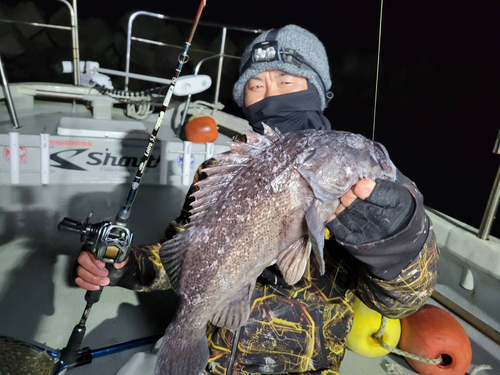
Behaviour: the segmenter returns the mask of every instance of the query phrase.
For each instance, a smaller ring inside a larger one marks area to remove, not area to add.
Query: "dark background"
[[[393,160],[402,172],[414,180],[424,194],[426,205],[478,228],[500,163],[500,156],[492,153],[499,127],[499,82],[498,71],[500,64],[499,32],[500,6],[498,1],[406,1],[386,0],[384,4],[382,34],[381,64],[375,138],[386,146]],[[295,23],[316,34],[325,45],[329,58],[335,98],[325,113],[335,129],[352,131],[370,137],[372,132],[380,1],[326,0],[307,1],[261,0],[241,1],[231,0],[209,0],[201,20],[243,27],[267,29]],[[82,0],[79,4],[81,59],[96,59],[103,67],[124,70],[124,40],[126,20],[132,10],[143,10],[192,19],[199,5],[198,0],[170,1],[143,0],[139,2],[108,0]],[[63,58],[70,58],[66,49],[69,36],[61,32],[46,32],[30,37],[25,52],[6,58],[6,67],[11,81],[36,80],[61,80],[47,67]],[[134,45],[131,71],[170,78],[177,64],[158,47],[142,47]],[[138,28],[136,34],[182,45],[189,32],[189,25],[181,24],[166,36],[160,27],[150,27],[153,22]],[[231,99],[231,85],[237,77],[238,62],[226,61],[224,67],[227,76],[221,87],[221,100],[226,106],[225,111],[242,116],[242,112]],[[218,42],[212,29],[199,27],[192,47],[217,52]],[[61,3],[40,0],[37,5],[43,16],[61,24],[67,24],[67,19],[60,16]],[[252,36],[228,32],[228,53],[240,54]],[[1,0],[4,14],[25,2]],[[206,55],[194,52],[189,54],[194,63]],[[493,234],[500,238],[500,222],[494,223]],[[185,66],[184,75],[192,71],[194,64]],[[130,87],[141,90],[143,84],[135,82]],[[206,72],[212,74],[216,67],[214,63]],[[95,47],[100,43],[108,44],[105,49]],[[122,80],[116,79],[114,85],[120,87]]]

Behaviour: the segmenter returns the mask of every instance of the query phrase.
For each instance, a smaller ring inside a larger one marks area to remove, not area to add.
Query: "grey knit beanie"
[[[321,109],[324,110],[327,104],[327,100],[325,96],[325,90],[328,91],[332,84],[329,71],[328,58],[324,46],[315,35],[301,27],[294,25],[288,25],[278,30],[274,38],[278,43],[281,48],[294,50],[303,57],[307,64],[312,66],[314,70],[303,64],[301,68],[294,64],[281,61],[259,62],[254,62],[244,71],[242,71],[249,59],[252,59],[252,50],[255,44],[265,41],[271,30],[261,34],[249,44],[243,54],[240,69],[240,76],[233,88],[233,96],[236,102],[240,107],[244,107],[244,86],[249,79],[265,71],[272,70],[280,70],[290,74],[307,78],[309,82],[315,86],[319,93],[321,101]]]

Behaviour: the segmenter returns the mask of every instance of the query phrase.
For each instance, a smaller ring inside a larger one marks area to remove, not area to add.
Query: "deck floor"
[[[80,247],[78,236],[57,231],[57,225],[64,216],[83,220],[90,210],[94,212],[94,221],[113,218],[128,192],[128,186],[116,185],[52,185],[44,187],[18,187],[0,186],[0,264],[2,268],[0,275],[0,334],[31,342],[43,344],[50,348],[61,348],[65,346],[70,333],[82,314],[85,304],[83,291],[71,285],[70,280],[71,271]],[[127,340],[148,336],[163,331],[174,311],[170,292],[136,293],[120,288],[106,288],[99,303],[94,306],[88,321],[84,345],[93,349]],[[148,243],[161,238],[165,225],[179,213],[182,199],[167,198],[184,195],[182,189],[174,187],[142,186],[129,225],[135,235],[134,244]],[[398,374],[387,369],[394,366],[403,374],[415,374],[402,358],[393,355],[372,359],[364,358],[348,351],[341,369],[342,375],[361,375]],[[489,363],[497,369],[488,373],[500,375],[500,347],[463,322],[473,344],[473,364]],[[151,349],[149,346],[96,359],[92,364],[66,371],[72,374],[115,374],[134,352]]]

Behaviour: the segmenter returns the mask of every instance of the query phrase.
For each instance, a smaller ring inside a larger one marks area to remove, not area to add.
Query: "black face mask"
[[[327,130],[331,129],[331,125],[327,118],[322,114],[321,107],[321,102],[317,91],[315,87],[309,84],[307,90],[281,95],[268,97],[245,108],[244,112],[247,119],[255,132],[262,134],[264,130],[262,122],[269,126],[273,129],[277,128],[281,133],[285,133],[308,129]]]

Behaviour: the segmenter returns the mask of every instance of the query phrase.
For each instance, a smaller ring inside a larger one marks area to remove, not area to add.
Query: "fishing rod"
[[[176,84],[183,66],[189,59],[188,52],[202,12],[206,4],[206,0],[201,0],[201,2],[190,32],[188,39],[185,44],[185,48],[178,58],[179,64],[173,77],[169,88],[150,138],[149,142],[137,171],[125,203],[117,214],[116,221],[117,225],[125,227],[128,221],[132,207],[134,202],[145,170],[151,155],[156,139],[159,130],[162,124],[162,120],[170,102]]]
[[[185,44],[184,51],[178,56],[178,64],[147,145],[139,166],[124,204],[116,215],[115,222],[103,221],[93,224],[89,222],[92,216],[91,212],[84,223],[79,221],[66,217],[57,225],[59,230],[80,234],[82,245],[82,249],[93,253],[97,259],[103,260],[108,268],[113,263],[120,263],[126,260],[129,255],[133,234],[127,226],[135,199],[155,144],[163,119],[171,100],[175,87],[183,66],[189,59],[188,52],[203,10],[206,5],[206,0],[201,0],[196,16],[193,22],[189,36]],[[85,325],[93,304],[99,301],[103,289],[102,286],[99,290],[86,292],[85,299],[87,303],[79,323],[74,328],[66,346],[61,352],[60,361],[66,366],[77,364],[85,349],[80,349],[86,330]]]

